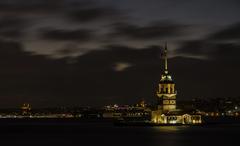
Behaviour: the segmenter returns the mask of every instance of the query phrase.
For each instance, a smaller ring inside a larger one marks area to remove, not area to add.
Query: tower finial
[[[164,53],[164,57],[165,63],[164,70],[165,74],[168,74],[168,70],[167,57],[167,42],[165,42]]]

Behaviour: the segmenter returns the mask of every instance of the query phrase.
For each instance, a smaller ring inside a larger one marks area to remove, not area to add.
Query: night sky
[[[38,107],[73,106],[100,106],[108,104],[131,104],[143,99],[153,103],[156,99],[156,91],[163,67],[162,52],[162,46],[167,40],[169,52],[169,71],[175,80],[178,93],[177,100],[189,100],[193,98],[239,97],[240,67],[240,0],[99,0],[93,1],[87,0],[0,0],[0,108],[13,107],[18,107],[25,102],[32,104],[33,108]]]

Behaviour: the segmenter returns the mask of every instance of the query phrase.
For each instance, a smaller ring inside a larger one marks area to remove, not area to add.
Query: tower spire
[[[168,74],[168,70],[167,57],[167,42],[165,42],[164,53],[164,58],[165,62],[164,69],[165,74]]]

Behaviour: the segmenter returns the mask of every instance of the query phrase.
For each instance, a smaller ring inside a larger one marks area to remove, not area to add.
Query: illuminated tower
[[[24,103],[21,108],[22,112],[22,115],[26,115],[30,114],[31,108],[30,104]]]
[[[171,76],[168,71],[167,56],[167,44],[165,44],[164,53],[164,72],[161,77],[161,79],[159,83],[159,87],[157,92],[158,100],[158,108],[164,112],[162,113],[165,113],[169,111],[171,111],[176,109],[176,95],[175,84]]]

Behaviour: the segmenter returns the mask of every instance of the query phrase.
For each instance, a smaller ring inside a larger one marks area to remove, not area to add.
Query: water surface
[[[117,127],[110,123],[89,123],[85,122],[73,123],[68,123],[68,122],[59,124],[57,123],[41,124],[42,123],[35,124],[25,123],[17,124],[0,124],[0,132],[1,146],[3,144],[7,146],[10,145],[21,145],[44,146],[48,145],[55,146],[63,146],[61,145],[72,146],[78,145],[81,146],[89,145],[100,146],[125,146],[129,145],[136,146],[192,146],[215,145],[219,146],[234,145],[239,141],[240,128],[240,124],[216,125],[192,126],[175,126],[153,127]]]

